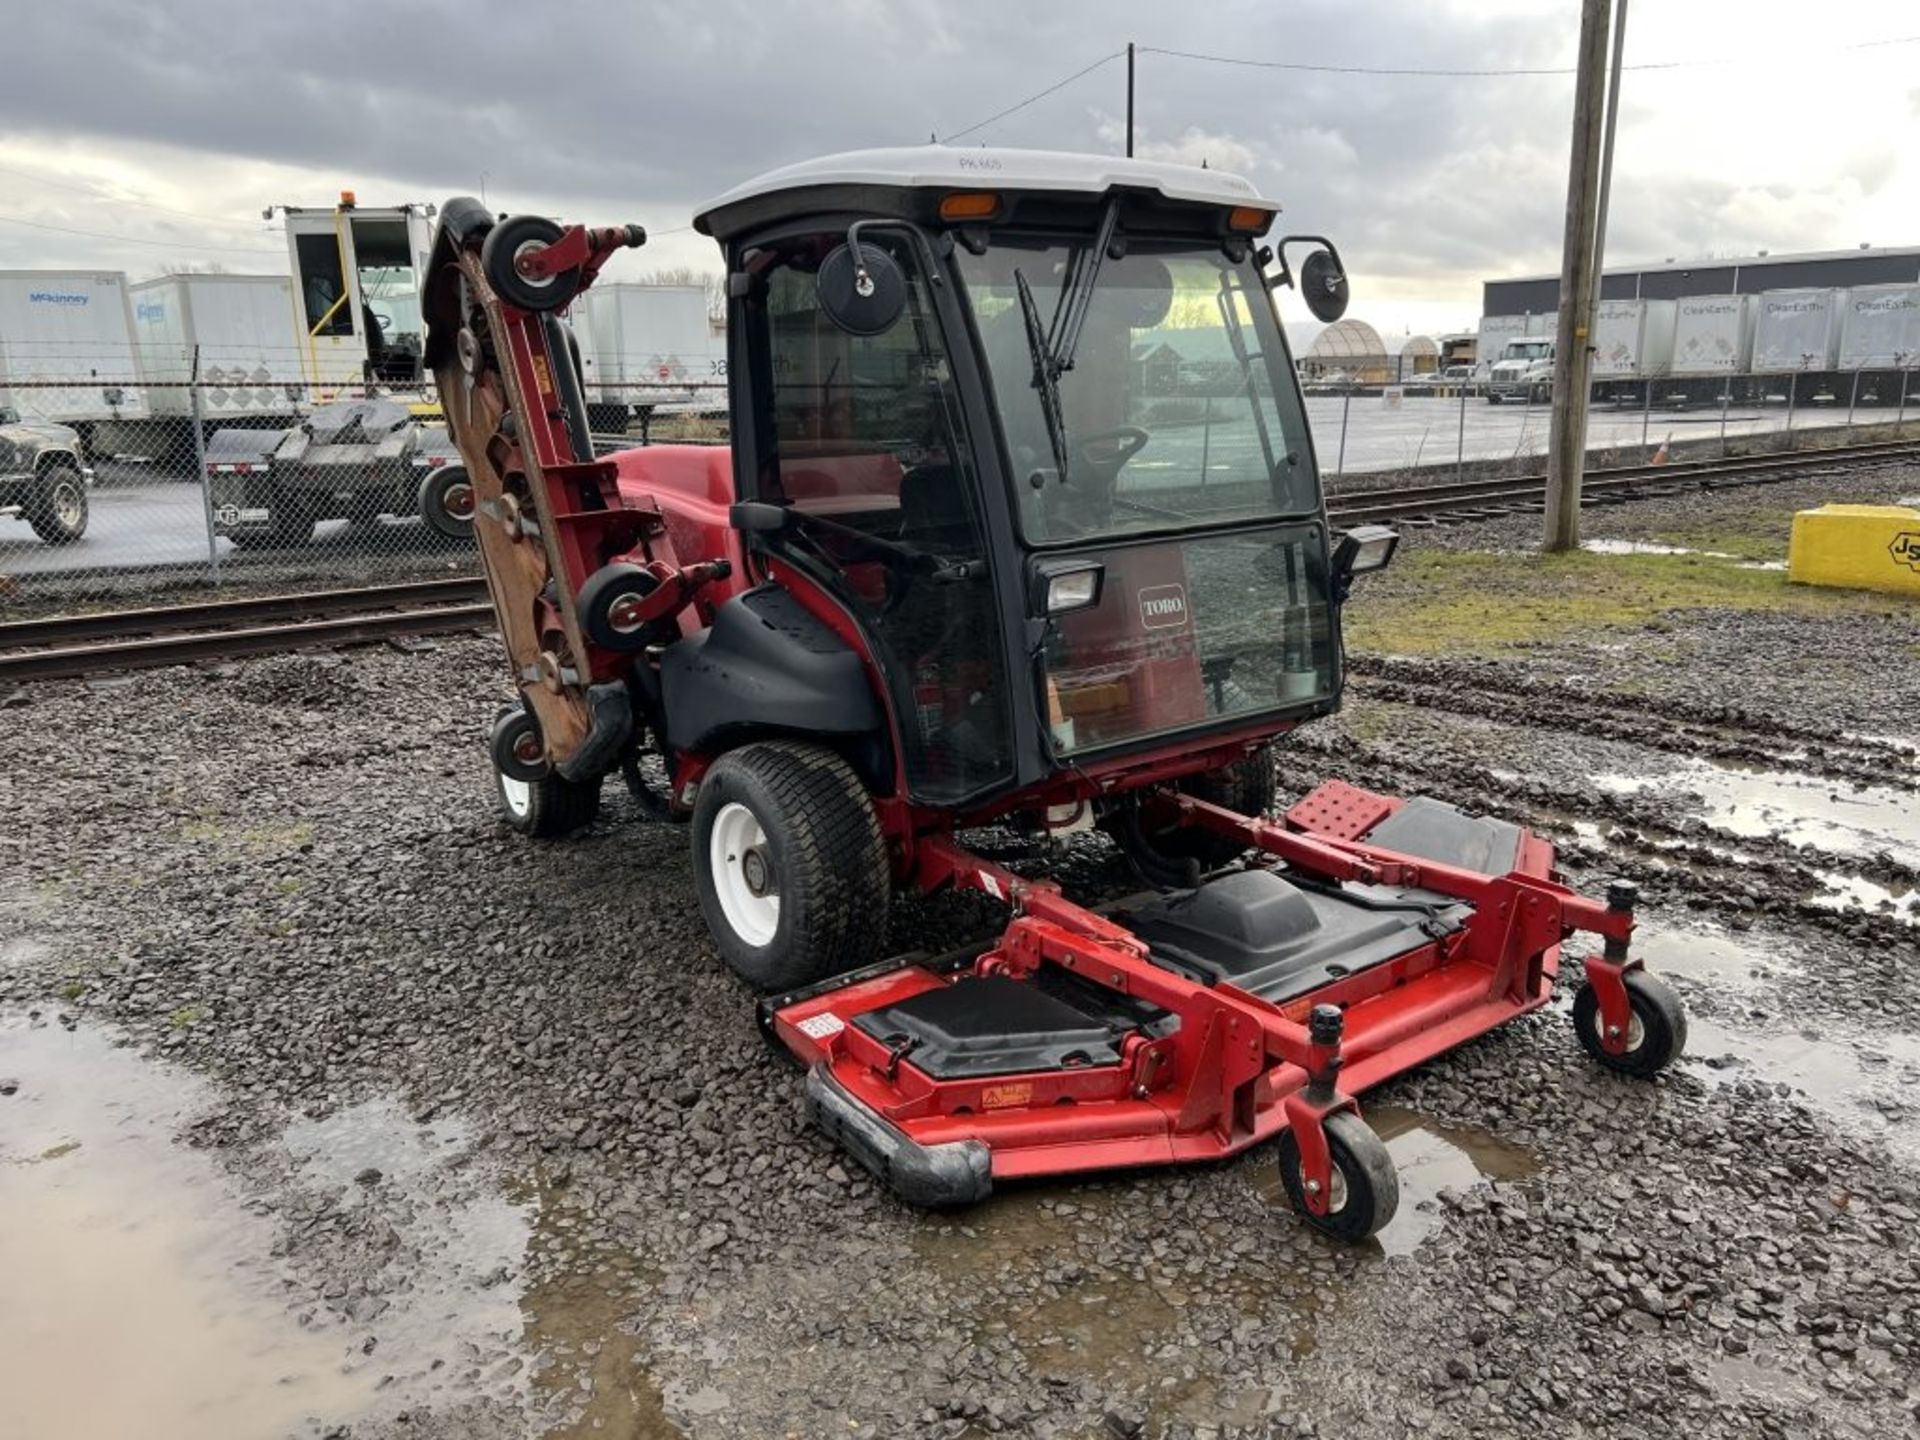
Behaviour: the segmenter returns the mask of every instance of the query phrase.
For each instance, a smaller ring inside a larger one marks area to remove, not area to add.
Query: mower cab
[[[1392,531],[1330,532],[1301,400],[1269,290],[1294,278],[1263,241],[1278,208],[1223,172],[1041,152],[934,148],[833,156],[728,191],[695,219],[726,253],[733,445],[593,453],[563,308],[638,227],[592,230],[447,203],[427,287],[428,355],[476,496],[475,527],[522,702],[497,724],[492,748],[503,808],[516,829],[556,835],[592,819],[603,776],[620,769],[651,815],[690,820],[700,903],[723,959],[759,990],[767,1035],[804,1065],[816,1122],[910,1201],[964,1204],[1009,1177],[1222,1157],[1276,1136],[1287,1190],[1315,1226],[1359,1239],[1390,1219],[1397,1191],[1390,1162],[1351,1099],[1362,1089],[1548,1001],[1569,931],[1603,934],[1574,1013],[1583,1044],[1613,1068],[1651,1074],[1685,1038],[1677,1000],[1630,959],[1631,893],[1587,901],[1555,880],[1547,843],[1504,822],[1328,783],[1275,818],[1270,743],[1341,699],[1340,611],[1353,577],[1391,557]],[[992,821],[1047,836],[1099,827],[1114,837],[1150,890],[1097,911],[969,851],[961,833]],[[881,959],[894,888],[981,890],[1014,912],[998,939],[942,958]],[[1345,274],[1327,245],[1299,267],[1308,304],[1331,319],[1345,306]],[[642,781],[641,758],[657,757],[665,783]]]

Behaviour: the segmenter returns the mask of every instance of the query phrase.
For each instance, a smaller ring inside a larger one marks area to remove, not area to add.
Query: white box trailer
[[[1752,350],[1755,313],[1751,295],[1726,295],[1688,296],[1678,300],[1671,371],[1674,376],[1704,376],[1742,374],[1747,370]]]
[[[1843,310],[1839,369],[1850,370],[1920,368],[1920,284],[1890,284],[1856,287],[1849,292]]]
[[[594,286],[576,302],[570,319],[582,350],[582,381],[597,429],[612,421],[615,411],[623,406],[619,419],[635,410],[649,411],[662,406],[688,407],[723,394],[722,349],[711,333],[704,286],[616,283]]]
[[[1671,366],[1675,334],[1676,312],[1674,300],[1603,300],[1595,311],[1593,335],[1594,352],[1592,374],[1595,379],[1647,379],[1665,375]]]
[[[1843,289],[1805,289],[1767,290],[1756,301],[1751,369],[1756,373],[1828,372],[1836,368],[1841,323],[1848,292]]]
[[[127,282],[124,273],[74,270],[0,270],[0,403],[16,408],[22,416],[87,427],[102,421],[148,418],[150,412],[133,341]]]
[[[135,335],[145,378],[152,383],[151,406],[155,416],[187,417],[193,414],[193,396],[185,386],[197,376],[202,419],[215,424],[242,416],[292,417],[305,393],[301,337],[297,328],[293,286],[289,276],[191,274],[162,277],[131,286]]]

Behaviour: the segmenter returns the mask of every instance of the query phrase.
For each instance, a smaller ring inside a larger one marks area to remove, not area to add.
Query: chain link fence
[[[312,384],[302,379],[298,352],[148,353],[135,357],[24,353],[15,345],[0,364],[0,604],[19,612],[120,608],[218,592],[345,588],[438,576],[477,574],[472,497],[431,385]],[[654,379],[596,383],[589,404],[597,452],[668,441],[718,443],[726,440],[725,379],[662,362]]]
[[[107,355],[10,347],[0,364],[0,604],[17,613],[166,604],[171,592],[328,590],[477,572],[471,496],[430,386],[309,383],[297,350],[160,351]],[[1589,452],[1597,466],[1825,446],[1889,437],[1920,426],[1920,376],[1909,370],[1832,375],[1738,375],[1709,380],[1599,381],[1589,423]],[[1330,492],[1542,469],[1550,423],[1544,394],[1509,395],[1492,404],[1483,385],[1411,382],[1394,386],[1307,391],[1306,411]],[[656,442],[726,443],[725,370],[709,356],[682,365],[663,355],[634,376],[589,378],[590,424],[599,453]],[[1159,395],[1140,422],[1172,446],[1230,442],[1233,397]]]
[[[1596,380],[1586,431],[1590,465],[1639,465],[1662,457],[1696,459],[1845,444],[1892,437],[1920,419],[1920,369]],[[1331,490],[1543,471],[1552,416],[1546,387],[1494,396],[1484,382],[1452,383],[1414,379],[1398,385],[1364,387],[1307,385],[1306,407],[1323,473]]]

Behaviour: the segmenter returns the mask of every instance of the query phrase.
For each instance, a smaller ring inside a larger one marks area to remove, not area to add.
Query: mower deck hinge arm
[[[1148,948],[1136,934],[1067,899],[1053,881],[1029,880],[963,849],[948,835],[938,835],[922,841],[916,850],[920,882],[929,890],[945,880],[959,887],[976,889],[1006,903],[1017,916],[1029,915],[1091,940],[1119,947],[1143,957]]]
[[[1189,795],[1175,792],[1163,794],[1182,819],[1210,831],[1238,839],[1309,873],[1333,880],[1373,884],[1404,883],[1398,872],[1402,867],[1379,863],[1267,820],[1251,818]]]

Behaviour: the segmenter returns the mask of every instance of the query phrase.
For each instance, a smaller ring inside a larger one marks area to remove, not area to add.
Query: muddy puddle
[[[517,1195],[487,1172],[470,1124],[456,1115],[418,1121],[386,1099],[295,1122],[231,1170],[187,1141],[195,1126],[218,1117],[219,1092],[179,1067],[146,1059],[105,1030],[0,1017],[0,1336],[0,1431],[10,1440],[132,1435],[152,1440],[322,1435],[423,1410],[527,1416],[511,1428],[561,1436],[616,1435],[652,1440],[681,1434],[666,1418],[670,1403],[620,1322],[644,1309],[645,1275],[615,1256],[551,1282],[527,1283],[530,1259],[567,1231],[565,1213],[538,1194]],[[703,1398],[690,1394],[674,1409],[696,1414]]]
[[[1911,796],[1889,788],[1867,787],[1776,771],[1740,770],[1703,761],[1692,761],[1662,774],[1647,776],[1600,774],[1592,777],[1594,785],[1612,794],[1676,800],[1695,799],[1707,824],[1740,838],[1770,837],[1848,857],[1865,857],[1884,851],[1907,856],[1920,850],[1920,811]]]
[[[1757,1081],[1801,1100],[1851,1133],[1883,1142],[1893,1155],[1910,1165],[1920,1166],[1920,1108],[1912,1098],[1920,1087],[1920,1037],[1888,1033],[1845,1033],[1836,1027],[1815,1024],[1800,1028],[1746,1027],[1694,1015],[1690,1017],[1686,1067],[1715,1085]]]

